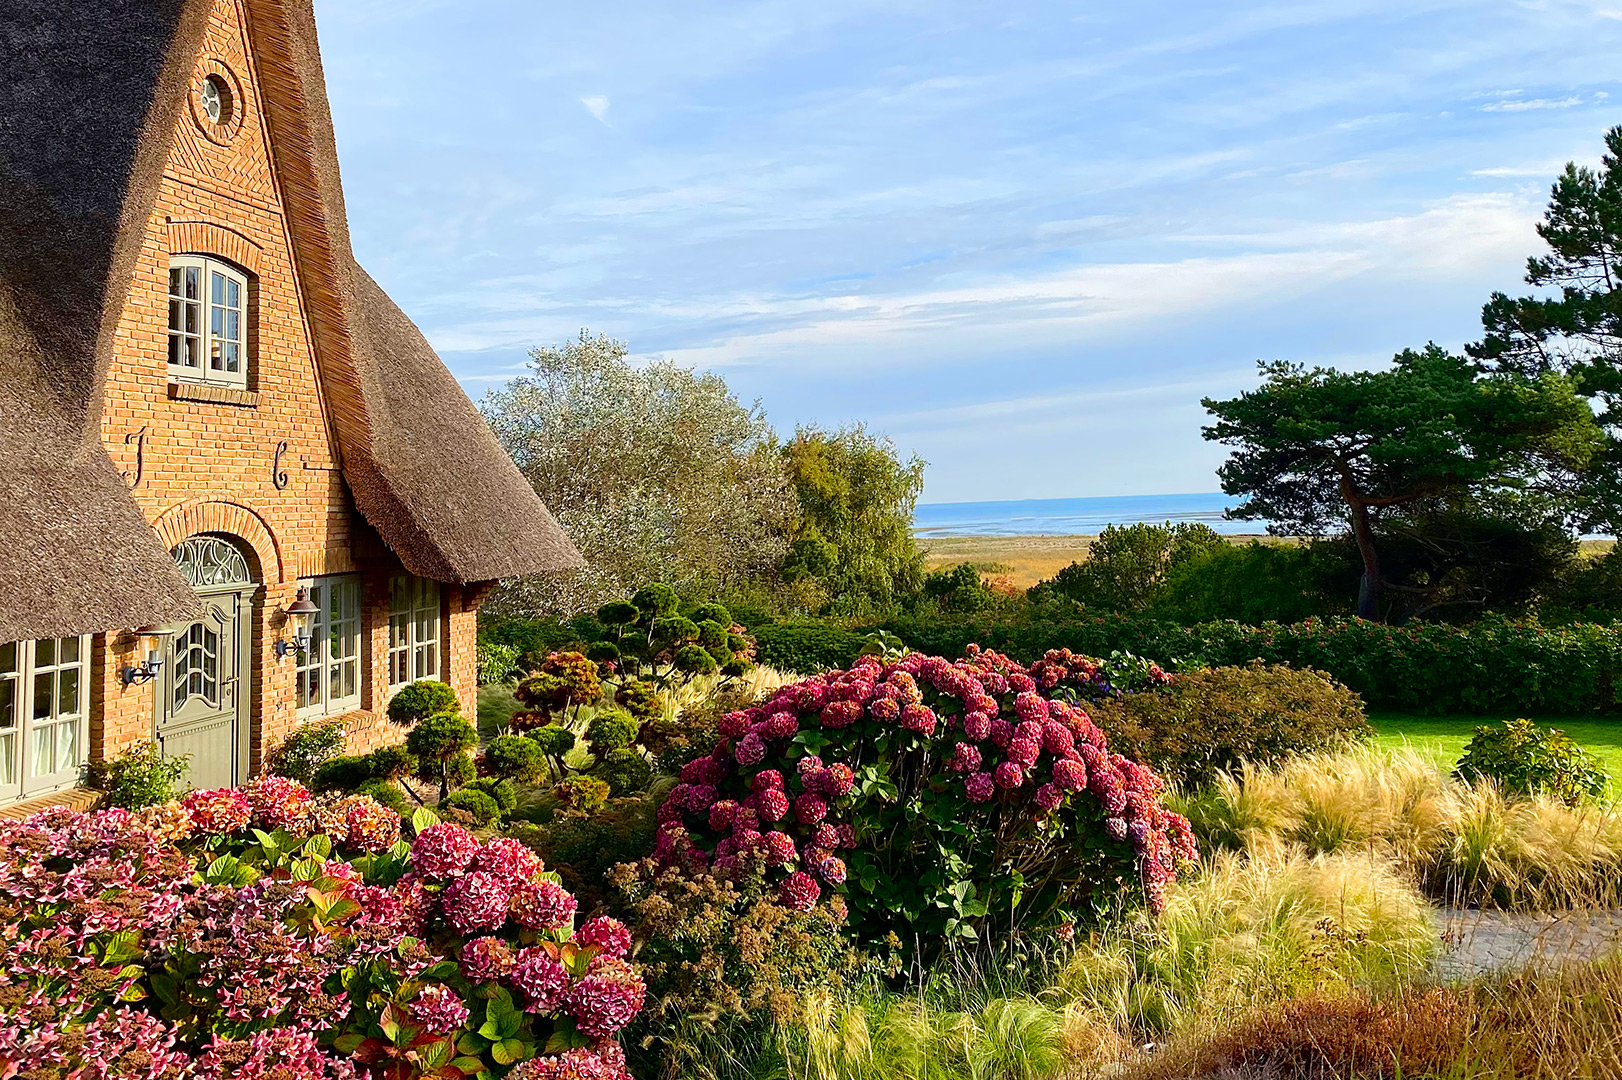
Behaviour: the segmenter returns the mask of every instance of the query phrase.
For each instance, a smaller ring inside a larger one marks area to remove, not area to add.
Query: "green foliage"
[[[387,706],[388,715],[391,721],[402,726],[410,726],[428,717],[438,714],[460,712],[460,703],[455,691],[449,684],[437,680],[423,679],[404,686],[393,695]]]
[[[578,651],[552,652],[542,661],[537,672],[519,682],[514,692],[517,699],[528,710],[528,714],[514,714],[513,727],[521,728],[554,722],[554,718],[567,720],[578,713],[581,706],[597,701],[603,695],[603,687],[596,664]]]
[[[353,794],[369,796],[408,820],[416,807],[399,785],[389,780],[381,779],[371,779],[356,788]]]
[[[618,709],[605,709],[598,712],[588,723],[585,738],[594,755],[601,758],[613,751],[630,747],[635,741],[639,726],[637,722],[628,712]]]
[[[638,611],[638,621],[665,618],[675,615],[680,603],[679,594],[670,586],[661,582],[642,586],[631,598],[631,603]]]
[[[922,578],[922,557],[912,536],[912,514],[922,487],[925,463],[916,457],[903,462],[891,440],[874,435],[858,424],[832,432],[803,426],[782,452],[803,519],[781,573],[790,585],[803,579],[816,586],[823,604],[839,612],[851,614],[883,613],[918,592]]]
[[[177,785],[189,766],[189,755],[165,757],[154,742],[139,742],[110,761],[94,760],[85,767],[87,784],[104,792],[103,800],[106,805],[132,810],[159,805],[175,798]]]
[[[312,789],[318,792],[353,792],[373,778],[366,755],[344,755],[327,759],[316,771],[311,784]]]
[[[1242,762],[1271,763],[1291,754],[1337,748],[1349,740],[1366,737],[1370,732],[1359,697],[1321,673],[1258,663],[1245,666],[1202,669],[1176,675],[1164,689],[1103,700],[1089,710],[1117,750],[1187,784],[1208,783],[1217,772],[1234,769]]]
[[[693,644],[684,646],[677,650],[673,659],[674,668],[683,675],[694,676],[712,674],[718,670],[718,665],[714,657],[700,645]]]
[[[582,811],[565,806],[541,824],[513,820],[505,830],[528,845],[542,857],[550,871],[557,872],[565,886],[578,897],[583,911],[608,904],[613,896],[607,880],[614,866],[642,858],[653,847],[655,827],[655,800],[647,792],[633,796],[602,801]]]
[[[635,717],[645,721],[660,715],[662,709],[656,687],[650,683],[628,679],[621,682],[615,692],[615,703]]]
[[[683,614],[679,595],[670,585],[656,583],[641,588],[627,605],[608,605],[599,611],[600,636],[590,644],[587,655],[602,662],[613,661],[621,683],[616,696],[642,720],[657,710],[654,694],[660,689],[673,689],[696,677],[722,670],[729,678],[743,673],[751,665],[754,643],[745,634],[735,631],[727,608],[714,602],[696,604]],[[647,684],[647,690],[636,689],[637,684]]]
[[[1477,727],[1458,764],[1457,775],[1468,782],[1489,778],[1507,792],[1524,794],[1547,793],[1570,805],[1602,793],[1610,781],[1602,766],[1561,730],[1540,728],[1523,718],[1498,725]]]
[[[496,609],[527,616],[586,612],[656,577],[687,587],[721,586],[770,572],[781,559],[794,526],[797,509],[774,432],[759,405],[740,403],[720,376],[665,362],[631,363],[624,343],[582,333],[578,339],[532,352],[532,371],[487,394],[480,407],[493,432],[585,558],[589,569],[537,575],[503,584],[490,601]]]
[[[281,744],[272,751],[266,763],[269,772],[295,780],[308,785],[322,764],[342,751],[346,744],[347,736],[343,722],[337,719],[302,724],[286,737]]]
[[[773,1032],[800,1020],[805,996],[836,991],[867,973],[863,960],[844,942],[839,921],[825,904],[810,912],[797,912],[779,903],[756,872],[735,883],[704,875],[688,877],[641,862],[616,866],[610,874],[616,905],[625,911],[648,988],[645,1018],[625,1039],[640,1076],[706,1076],[720,1063],[719,1044],[759,1047],[772,1041]]]
[[[376,748],[365,756],[365,766],[370,778],[397,781],[411,773],[415,767],[415,762],[409,749],[404,745],[396,744]]]
[[[471,816],[475,825],[482,827],[487,826],[497,819],[500,809],[495,799],[487,792],[467,787],[463,787],[443,798],[439,804],[441,811],[448,809],[459,810]]]
[[[572,810],[587,813],[600,809],[608,800],[611,790],[607,782],[594,776],[584,775],[574,775],[566,778],[558,783],[554,790],[560,805]]]
[[[782,671],[807,674],[849,667],[861,652],[866,641],[863,634],[825,623],[785,622],[758,628],[756,632],[756,653],[760,662]]]
[[[1187,624],[1229,619],[1253,625],[1268,621],[1292,622],[1315,616],[1351,613],[1347,587],[1355,588],[1355,552],[1349,553],[1336,545],[1320,543],[1302,544],[1268,543],[1254,540],[1245,544],[1224,543],[1207,547],[1170,566],[1151,607],[1154,615]]]
[[[502,814],[507,814],[516,809],[518,802],[518,788],[512,779],[489,777],[483,777],[468,781],[461,790],[473,790],[487,794],[493,799]]]
[[[547,757],[553,761],[555,768],[561,771],[563,758],[575,746],[576,736],[570,729],[557,724],[548,724],[528,731],[524,737],[533,741]]]
[[[1546,291],[1541,295],[1513,299],[1495,291],[1482,311],[1485,339],[1467,349],[1473,357],[1500,370],[1536,377],[1552,369],[1570,377],[1580,394],[1590,399],[1607,434],[1603,461],[1585,474],[1579,493],[1579,516],[1591,530],[1615,532],[1622,516],[1622,438],[1622,291],[1616,287],[1617,252],[1622,248],[1622,127],[1612,127],[1604,136],[1605,151],[1598,171],[1569,162],[1554,183],[1545,215],[1537,230],[1548,251],[1527,260],[1526,283]]]
[[[1489,616],[1467,626],[1420,622],[1397,627],[1349,618],[1310,619],[1298,623],[1249,626],[1229,621],[1183,626],[1159,620],[1088,616],[1062,607],[1036,606],[1017,616],[896,618],[884,625],[917,651],[954,656],[972,642],[1031,660],[1058,646],[1096,657],[1122,650],[1188,665],[1233,666],[1258,661],[1323,671],[1361,696],[1369,707],[1429,714],[1488,715],[1510,713],[1560,715],[1607,713],[1622,707],[1622,628],[1587,624],[1553,627]]]
[[[630,748],[609,750],[602,756],[592,770],[592,775],[606,782],[612,796],[622,796],[647,789],[652,777],[652,769],[640,751]]]
[[[1378,520],[1393,509],[1436,498],[1484,497],[1536,483],[1545,491],[1574,482],[1599,455],[1605,440],[1588,405],[1567,378],[1549,371],[1530,376],[1506,371],[1484,373],[1473,363],[1429,344],[1424,350],[1399,352],[1391,370],[1347,372],[1280,362],[1262,363],[1263,386],[1233,399],[1202,401],[1217,421],[1202,430],[1206,438],[1235,448],[1219,471],[1225,492],[1247,498],[1232,514],[1239,518],[1268,520],[1270,530],[1282,535],[1321,535],[1330,527],[1348,527],[1356,539],[1364,568],[1364,584],[1357,611],[1370,618],[1381,612],[1380,595],[1387,583],[1376,538]]]
[[[1147,610],[1155,600],[1169,572],[1203,553],[1226,546],[1220,535],[1201,523],[1167,523],[1159,526],[1140,522],[1129,526],[1108,525],[1091,544],[1086,561],[1070,564],[1043,586],[1052,593],[1077,602],[1092,611],[1115,613],[1139,613]]]
[[[477,646],[476,659],[476,678],[479,686],[512,683],[519,674],[519,648],[514,645],[491,641],[480,641]]]
[[[992,607],[998,598],[983,582],[980,570],[973,563],[961,563],[932,571],[924,577],[922,587],[923,595],[936,602],[943,611],[974,612]]]
[[[530,737],[515,735],[503,735],[493,740],[484,748],[483,757],[485,768],[497,777],[533,783],[544,775],[548,767],[545,753],[537,740]]]
[[[455,713],[440,713],[419,721],[407,737],[406,747],[417,761],[416,776],[425,782],[440,784],[439,798],[442,803],[452,788],[471,779],[474,771],[468,752],[478,745],[477,733],[469,722]]]

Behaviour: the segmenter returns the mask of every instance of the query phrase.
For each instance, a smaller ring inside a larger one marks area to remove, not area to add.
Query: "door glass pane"
[[[35,644],[35,664],[42,667],[54,665],[55,661],[56,639],[39,639]]]
[[[76,637],[61,638],[59,645],[60,653],[59,664],[75,664],[79,661],[80,651],[80,639]]]
[[[17,672],[18,645],[14,641],[0,646],[0,672]]]
[[[72,721],[56,723],[57,739],[56,771],[75,767],[79,764],[77,739],[78,733],[78,724]]]
[[[14,677],[0,679],[0,729],[14,729],[17,725],[17,696],[18,680]]]
[[[12,730],[0,736],[0,787],[9,787],[18,783],[17,768],[17,751],[19,745],[16,732]]]
[[[36,674],[34,680],[34,689],[32,719],[37,720],[50,720],[54,686],[54,679],[52,673],[46,672]]]

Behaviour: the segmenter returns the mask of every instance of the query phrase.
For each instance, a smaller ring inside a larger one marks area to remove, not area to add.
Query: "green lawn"
[[[1405,743],[1455,762],[1460,757],[1474,727],[1484,724],[1494,724],[1514,716],[1471,717],[1461,716],[1420,716],[1396,713],[1376,712],[1370,715],[1370,722],[1377,732],[1376,744],[1385,747],[1402,747]],[[1611,719],[1588,717],[1548,717],[1530,716],[1538,725],[1560,729],[1601,760],[1613,778],[1622,779],[1622,717]]]

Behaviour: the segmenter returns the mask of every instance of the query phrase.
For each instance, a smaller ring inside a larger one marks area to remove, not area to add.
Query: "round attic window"
[[[209,75],[202,82],[199,92],[201,111],[208,121],[215,125],[222,126],[229,124],[232,118],[232,95],[230,87],[224,78],[218,75]]]

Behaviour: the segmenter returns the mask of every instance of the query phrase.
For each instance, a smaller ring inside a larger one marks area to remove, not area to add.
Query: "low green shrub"
[[[482,827],[488,826],[499,817],[500,809],[496,801],[489,793],[470,787],[464,787],[452,792],[438,804],[442,810],[446,808],[463,811],[471,816],[475,825]]]
[[[434,715],[460,712],[460,702],[453,688],[448,684],[437,680],[423,679],[409,684],[396,691],[389,701],[387,711],[390,720],[401,726],[409,726]]]
[[[453,787],[458,787],[472,779],[475,771],[469,751],[478,745],[477,733],[467,720],[453,713],[440,713],[420,721],[411,729],[405,746],[417,762],[415,776],[424,782],[439,784],[439,800],[443,802]]]
[[[603,709],[593,716],[586,727],[585,738],[594,756],[603,758],[612,752],[630,747],[635,741],[639,728],[639,722],[623,709]]]
[[[269,755],[266,765],[268,772],[310,784],[320,766],[344,750],[348,734],[342,720],[333,719],[300,725]]]
[[[387,808],[396,812],[406,819],[410,819],[417,807],[397,783],[386,779],[371,779],[354,789],[354,794],[368,796]]]
[[[373,779],[367,755],[343,755],[328,759],[316,771],[310,786],[317,792],[352,792]]]
[[[850,667],[861,652],[866,640],[865,634],[822,623],[794,623],[784,622],[758,628],[756,632],[756,654],[758,662],[786,672],[809,674]],[[949,654],[961,656],[961,648]]]
[[[1507,792],[1523,794],[1547,793],[1571,806],[1605,791],[1610,779],[1599,762],[1558,729],[1542,728],[1523,718],[1496,725],[1476,727],[1456,770],[1459,777],[1469,783],[1489,778]]]
[[[632,747],[608,751],[592,769],[592,775],[608,783],[612,796],[621,796],[645,789],[652,779],[652,768],[640,752]]]
[[[1294,544],[1254,541],[1244,544],[1225,543],[1209,547],[1170,567],[1151,607],[1155,615],[1178,623],[1191,624],[1230,619],[1254,626],[1269,621],[1292,623],[1317,615],[1350,613],[1344,597],[1355,595],[1356,583],[1343,581],[1351,566],[1342,550],[1326,544]]]
[[[132,810],[163,804],[175,798],[177,785],[188,769],[189,755],[165,757],[154,742],[140,742],[110,761],[94,760],[85,767],[86,783],[105,792],[103,802],[108,806]]]
[[[556,872],[579,897],[585,911],[608,903],[614,891],[606,884],[609,873],[616,865],[641,859],[653,845],[655,826],[655,799],[647,793],[608,800],[606,790],[601,790],[602,799],[583,799],[577,809],[561,803],[547,820],[540,822],[511,821],[505,831],[523,842],[543,858],[549,870]],[[601,784],[588,777],[575,778]]]
[[[485,777],[469,781],[462,789],[482,792],[493,798],[501,814],[512,812],[518,805],[518,787],[511,779]]]
[[[402,744],[395,744],[376,748],[365,756],[366,768],[372,778],[398,781],[411,773],[416,765],[408,748]]]
[[[546,755],[538,742],[534,739],[518,735],[505,735],[495,738],[485,746],[482,757],[484,768],[491,774],[497,777],[531,783],[541,778],[547,772],[548,766]]]
[[[1246,666],[1202,669],[1175,675],[1163,689],[1104,700],[1091,707],[1091,715],[1119,751],[1185,783],[1207,783],[1217,772],[1235,768],[1242,760],[1269,764],[1293,753],[1332,749],[1371,734],[1359,697],[1323,673],[1257,662]]]

